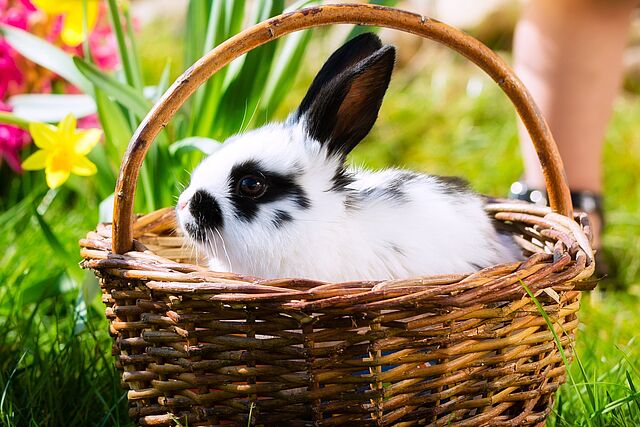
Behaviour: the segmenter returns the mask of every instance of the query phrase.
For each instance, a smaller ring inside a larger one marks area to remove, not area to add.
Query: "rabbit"
[[[492,265],[521,259],[521,252],[512,237],[499,233],[483,208],[486,199],[472,191],[463,179],[433,176],[400,169],[372,171],[345,166],[345,158],[369,132],[376,121],[395,64],[395,47],[383,44],[376,35],[365,33],[349,41],[331,55],[314,79],[298,108],[282,123],[273,123],[229,138],[195,168],[189,185],[179,197],[176,209],[179,225],[196,247],[206,253],[211,271],[230,271],[261,278],[296,277],[327,281],[382,280],[440,274],[469,273]]]

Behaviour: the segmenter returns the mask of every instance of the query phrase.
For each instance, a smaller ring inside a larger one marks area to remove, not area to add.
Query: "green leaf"
[[[196,93],[193,98],[193,107],[190,119],[190,126],[192,130],[191,134],[204,136],[209,135],[221,99],[220,92],[229,67],[224,67],[208,80]],[[202,54],[206,54],[210,50],[229,37],[227,30],[233,22],[233,26],[238,19],[241,23],[244,13],[244,1],[228,0],[224,1],[220,0],[211,4],[206,25],[207,29]]]
[[[2,111],[0,111],[0,123],[12,125],[25,129],[28,129],[30,121],[23,118],[19,117],[14,114]]]
[[[224,34],[225,22],[225,3],[222,1],[212,2],[207,24],[207,29],[203,45],[202,55],[205,54],[219,44]]]
[[[221,146],[220,142],[213,139],[202,137],[188,137],[170,145],[169,149],[169,153],[173,156],[187,152],[198,150],[204,154],[209,155],[216,151]]]
[[[625,373],[627,381],[629,385],[630,390],[635,394],[637,393],[637,390],[634,383],[628,370],[625,370]],[[639,410],[640,410],[640,399],[634,399],[634,401]]]
[[[55,46],[23,30],[10,26],[0,24],[0,33],[4,38],[12,47],[26,58],[55,73],[74,85],[84,93],[91,94],[92,89],[90,84],[75,66],[71,56]]]
[[[96,105],[94,100],[91,96],[84,94],[23,94],[13,96],[8,100],[13,109],[13,113],[18,116],[28,120],[41,122],[56,123],[62,120],[67,114],[71,113],[74,117],[79,118],[85,117],[96,113]]]
[[[310,30],[294,33],[286,38],[283,45],[276,55],[276,61],[272,68],[262,96],[261,109],[257,119],[260,123],[269,121],[284,98],[290,91],[295,81],[295,77],[301,67],[305,52],[312,35]]]
[[[108,0],[108,8],[111,25],[116,39],[119,55],[126,78],[126,82],[131,86],[141,90],[142,88],[142,83],[140,79],[140,69],[134,69],[135,57],[134,46],[127,46],[116,0]]]
[[[110,159],[115,165],[119,165],[133,132],[129,123],[119,106],[109,99],[102,90],[96,89],[96,101],[100,122],[105,133],[106,143],[106,149]]]
[[[134,86],[139,89],[145,85],[142,76],[142,71],[138,54],[138,50],[136,41],[134,27],[130,7],[126,7],[124,13],[126,24],[126,34],[129,40],[130,44],[128,51],[130,56],[131,68],[134,79]]]
[[[226,14],[224,36],[218,43],[227,39],[241,31],[244,17],[245,5],[245,0],[226,0],[226,6],[225,10]]]
[[[287,7],[284,12],[290,12],[307,7],[311,5],[319,4],[322,1],[318,0],[300,0]]]
[[[45,299],[54,297],[59,295],[63,292],[60,286],[59,286],[63,279],[63,276],[67,275],[63,272],[59,272],[54,275],[30,283],[21,289],[21,294],[20,303],[24,306],[31,304],[37,303]],[[4,300],[1,306],[6,307]]]
[[[204,46],[207,29],[207,18],[209,15],[209,2],[205,0],[191,0],[188,5],[185,29],[185,56],[184,58],[185,64],[191,64],[200,58]]]
[[[169,86],[169,82],[171,67],[171,61],[172,60],[168,59],[163,70],[158,83],[155,88],[154,94],[152,96],[150,101],[155,102],[162,96]]]
[[[41,214],[34,207],[33,211],[33,215],[41,229],[46,241],[53,250],[58,256],[60,258],[64,260],[64,263],[67,268],[77,268],[77,259],[69,254],[54,233],[47,222],[46,222]]]
[[[225,89],[220,105],[224,105],[225,113],[217,117],[214,126],[210,131],[214,137],[222,139],[233,133],[240,131],[247,117],[251,117],[256,110],[273,61],[277,47],[278,41],[265,44],[247,53],[236,72],[230,68],[227,76],[230,83]],[[259,2],[256,8],[255,21],[259,22],[283,12],[285,1],[279,0]]]
[[[81,58],[75,57],[74,62],[82,74],[95,85],[121,104],[139,118],[143,118],[150,109],[150,106],[141,94],[131,87],[120,82],[114,78],[103,72],[93,65],[88,63]]]

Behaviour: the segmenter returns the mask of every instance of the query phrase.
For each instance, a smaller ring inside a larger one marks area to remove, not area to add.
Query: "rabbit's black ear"
[[[309,91],[305,99],[309,98],[307,108],[300,107],[301,113],[297,118],[303,120],[305,128],[310,137],[327,146],[329,153],[345,156],[367,135],[375,123],[385,93],[389,84],[395,60],[395,48],[391,46],[384,46],[358,62],[349,66],[331,80],[327,82],[313,94]]]
[[[294,121],[307,112],[314,99],[316,99],[319,91],[338,75],[374,53],[383,46],[380,40],[374,33],[363,33],[350,40],[332,54],[325,63],[314,79],[300,105],[293,117]]]

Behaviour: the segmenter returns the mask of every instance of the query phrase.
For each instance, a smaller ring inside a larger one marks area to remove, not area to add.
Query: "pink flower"
[[[3,39],[0,39],[0,77],[0,100],[4,99],[7,92],[11,89],[15,90],[22,85],[23,81],[22,73],[16,62],[17,54]],[[28,22],[29,12],[21,6],[11,5],[5,0],[0,0],[0,23],[10,25],[21,29],[26,30]]]
[[[31,12],[36,11],[36,9],[34,5],[32,4],[30,0],[20,0],[20,2],[25,9]]]
[[[0,77],[0,100],[4,99],[5,95],[11,88],[20,86],[23,83],[22,74],[15,61],[14,57],[15,53],[13,50],[4,40],[0,39]]]
[[[20,152],[30,141],[29,133],[15,126],[0,124],[0,167],[4,159],[6,160],[8,165],[16,172],[22,172],[20,156]],[[11,107],[1,102],[0,103],[0,111],[11,111]]]
[[[78,119],[78,128],[81,129],[100,128],[101,126],[99,119],[97,115],[98,114],[92,114]]]
[[[103,5],[99,11],[99,15],[97,23],[93,31],[89,37],[89,44],[92,55],[95,62],[98,67],[104,70],[111,70],[115,69],[119,61],[117,50],[117,42],[106,17],[106,10]]]
[[[0,101],[5,100],[12,95],[29,92],[46,93],[51,91],[52,82],[58,81],[59,77],[49,71],[43,69],[24,58],[0,37]],[[62,21],[62,15],[48,16],[35,8],[29,0],[0,0],[0,23],[16,27],[29,32],[59,47],[73,55],[83,56],[84,52],[82,46],[72,47],[62,45],[61,41]],[[89,43],[93,59],[102,70],[114,70],[118,64],[117,44],[108,21],[106,4],[99,2],[97,23],[89,37]],[[64,91],[71,93],[76,93],[77,89],[65,84]]]

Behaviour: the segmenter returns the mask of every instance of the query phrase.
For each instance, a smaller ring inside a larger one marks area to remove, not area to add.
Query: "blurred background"
[[[0,422],[4,425],[128,425],[126,398],[111,359],[111,343],[94,274],[79,269],[78,241],[100,221],[109,219],[116,173],[126,144],[147,110],[173,80],[206,51],[247,26],[286,10],[322,1],[96,0],[96,23],[90,26],[90,35],[74,46],[64,41],[71,14],[54,1],[0,0],[0,123]],[[466,59],[430,41],[384,29],[378,32],[383,40],[398,47],[398,63],[378,121],[371,134],[352,154],[350,162],[372,168],[395,166],[436,174],[464,176],[478,192],[504,197],[523,172],[514,109],[494,82]],[[633,22],[625,55],[625,77],[606,136],[604,148],[605,227],[602,250],[610,268],[598,288],[583,299],[581,332],[575,349],[580,362],[572,364],[573,381],[563,387],[548,425],[636,425],[640,420],[640,351],[635,343],[640,327],[640,119],[640,14]],[[143,169],[135,209],[142,213],[173,204],[194,165],[203,157],[198,148],[220,141],[238,131],[283,118],[298,104],[316,72],[330,53],[361,28],[345,25],[299,33],[258,49],[221,72],[195,95],[159,138]],[[43,171],[24,171],[20,163],[37,150],[28,129],[31,122],[59,123],[71,112],[82,129],[100,128],[104,136],[88,156],[97,168],[94,176],[71,176],[62,186],[49,188]],[[460,28],[481,40],[510,63],[513,32],[524,3],[513,0],[409,0],[375,2],[419,12]]]

